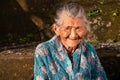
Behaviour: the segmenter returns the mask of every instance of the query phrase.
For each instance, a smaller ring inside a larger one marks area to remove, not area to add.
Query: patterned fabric
[[[58,37],[56,36],[55,36],[50,40],[40,44],[36,47],[34,58],[34,80],[107,80],[107,78],[104,70],[99,60],[97,55],[96,54],[95,49],[88,43],[84,41],[81,42],[78,47],[75,51],[72,56],[73,62],[73,64],[71,61],[64,47],[61,43]]]

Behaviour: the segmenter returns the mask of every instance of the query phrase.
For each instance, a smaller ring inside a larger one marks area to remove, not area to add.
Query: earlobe
[[[53,32],[54,31],[57,36],[59,36],[59,30],[56,25],[57,24],[53,24],[52,27]]]

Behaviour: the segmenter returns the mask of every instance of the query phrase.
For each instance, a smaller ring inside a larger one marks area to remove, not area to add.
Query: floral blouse
[[[78,47],[75,51],[72,56],[72,60],[71,61],[67,53],[67,52],[57,36],[54,36],[53,38],[47,41],[40,44],[36,47],[34,58],[34,80],[107,80],[107,78],[104,70],[102,66],[96,53],[94,48],[88,43],[84,41],[81,42]]]

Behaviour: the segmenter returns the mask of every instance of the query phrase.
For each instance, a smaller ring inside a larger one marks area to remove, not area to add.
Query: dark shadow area
[[[120,78],[120,68],[119,70],[120,64],[120,52],[119,51],[114,49],[115,48],[111,49],[111,47],[107,48],[109,47],[104,47],[106,48],[97,49],[97,52],[101,62],[106,72],[108,79],[109,80],[119,80]]]
[[[1,6],[0,11],[0,46],[9,45],[7,44],[16,43],[23,43],[28,42],[41,40],[37,37],[39,37],[39,32],[37,28],[33,22],[31,21],[28,13],[24,12],[17,2],[14,0],[2,0],[0,3]]]
[[[108,57],[110,56],[106,57],[102,57],[100,58],[101,62],[103,65],[107,75],[108,79],[109,80],[119,80],[120,78],[120,68],[119,70],[120,64],[120,57],[112,56]]]

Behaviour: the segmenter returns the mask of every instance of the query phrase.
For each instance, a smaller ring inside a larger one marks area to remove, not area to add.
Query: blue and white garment
[[[106,74],[101,64],[93,46],[92,46],[88,43],[84,41],[81,42],[78,47],[75,51],[72,56],[72,63],[68,55],[66,50],[62,44],[57,36],[54,36],[53,38],[47,41],[40,44],[36,47],[34,58],[34,80],[107,80]]]

